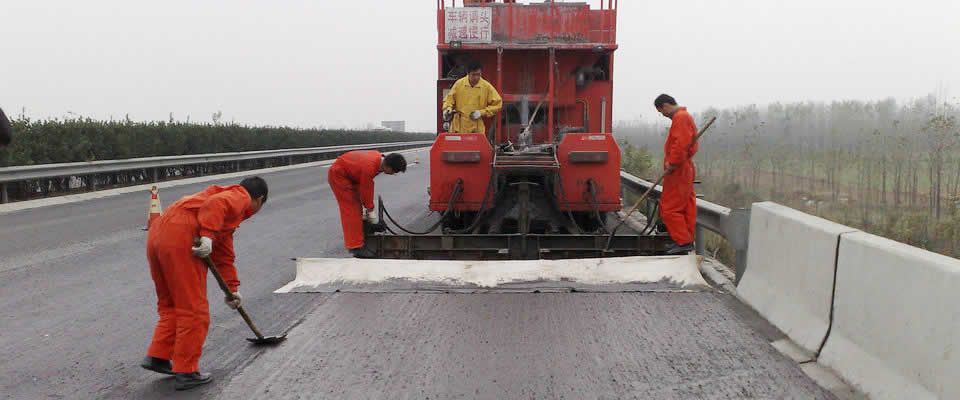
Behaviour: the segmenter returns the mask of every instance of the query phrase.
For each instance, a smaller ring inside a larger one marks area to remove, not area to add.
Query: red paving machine
[[[610,231],[622,206],[620,178],[621,151],[611,133],[614,60],[616,45],[616,0],[602,0],[598,7],[585,2],[520,4],[512,1],[439,1],[437,13],[438,34],[437,119],[438,135],[430,153],[429,207],[439,219],[418,224],[421,231],[399,225],[380,204],[381,219],[387,231],[368,234],[368,246],[383,258],[446,259],[522,259],[599,257],[661,254],[669,244],[667,236],[621,229],[609,242]],[[456,81],[466,75],[466,64],[473,59],[483,64],[483,76],[502,94],[503,110],[485,122],[487,132],[465,133],[446,132],[450,124],[443,122],[441,107],[444,97]]]

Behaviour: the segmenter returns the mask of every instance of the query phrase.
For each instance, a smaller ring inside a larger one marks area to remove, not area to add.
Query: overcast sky
[[[314,0],[308,1],[168,0],[164,1],[100,0],[2,0],[0,27],[0,105],[9,114],[36,117],[66,116],[68,112],[98,118],[167,119],[170,112],[178,120],[210,121],[212,113],[222,110],[224,120],[261,125],[319,126],[359,128],[386,118],[408,120],[408,129],[430,131],[434,126],[436,55],[435,0]],[[960,1],[954,0],[687,0],[683,1],[621,0],[620,5],[613,112],[615,120],[656,119],[651,99],[665,91],[695,110],[710,106],[811,100],[913,98],[940,90],[956,103],[960,94]]]

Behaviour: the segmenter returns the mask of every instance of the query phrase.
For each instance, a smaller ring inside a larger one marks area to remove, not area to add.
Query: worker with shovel
[[[370,250],[365,247],[363,228],[364,221],[373,221],[374,178],[382,172],[390,176],[399,172],[405,172],[407,163],[403,155],[395,153],[386,155],[374,150],[358,150],[348,152],[337,158],[328,171],[328,182],[338,203],[345,246],[355,258],[371,258],[375,256]]]
[[[697,131],[694,120],[685,107],[678,106],[674,98],[666,94],[662,94],[655,99],[654,105],[659,113],[672,120],[671,126],[664,147],[664,170],[663,187],[660,203],[660,215],[674,244],[666,254],[684,254],[694,250],[694,238],[696,223],[696,197],[694,189],[695,166],[692,159],[698,150]]]
[[[142,367],[160,373],[175,375],[175,389],[184,390],[208,383],[212,380],[211,375],[199,372],[199,361],[209,325],[209,309],[206,292],[207,267],[204,262],[209,257],[233,294],[225,298],[226,305],[236,310],[240,305],[239,282],[234,262],[233,232],[242,222],[258,212],[267,200],[268,188],[265,181],[258,177],[248,177],[238,185],[212,186],[198,193],[184,197],[171,205],[149,230],[147,241],[147,255],[157,294],[159,319]]]

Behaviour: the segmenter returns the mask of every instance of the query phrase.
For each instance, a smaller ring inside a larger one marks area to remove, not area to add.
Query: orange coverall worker
[[[694,120],[685,107],[681,107],[671,116],[672,122],[664,148],[665,159],[663,167],[672,166],[676,168],[663,179],[663,190],[660,202],[661,206],[660,215],[673,241],[679,245],[687,245],[694,241],[696,221],[696,195],[694,189],[695,166],[692,159],[698,148],[698,143],[693,142],[697,134]]]
[[[381,171],[382,155],[379,151],[371,150],[359,150],[348,152],[337,158],[328,171],[328,182],[338,202],[345,246],[348,249],[358,249],[364,247],[364,241],[362,217],[362,208],[374,209],[374,179]]]
[[[146,245],[147,257],[157,293],[159,318],[147,355],[152,357],[172,361],[174,373],[190,373],[199,371],[199,363],[210,320],[206,291],[207,268],[202,260],[191,253],[195,237],[208,237],[213,239],[213,250],[210,256],[232,292],[237,292],[240,283],[234,263],[233,233],[240,223],[252,215],[250,194],[241,185],[221,186],[213,185],[201,192],[182,198],[170,206],[154,223],[149,230]]]
[[[453,133],[486,133],[483,118],[491,118],[502,109],[502,98],[492,84],[481,78],[476,86],[471,86],[468,75],[456,81],[444,99],[442,110],[451,109],[458,111],[453,117],[449,131]],[[470,118],[470,114],[478,109],[481,113],[481,118],[474,120]]]

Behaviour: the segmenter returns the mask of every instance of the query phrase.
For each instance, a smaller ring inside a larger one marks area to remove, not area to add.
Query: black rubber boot
[[[153,371],[158,373],[170,375],[174,375],[174,372],[172,372],[172,366],[171,361],[153,357],[146,356],[140,364],[142,368]]]
[[[681,255],[686,254],[694,250],[694,245],[692,242],[684,245],[675,244],[670,248],[666,252],[667,255]]]
[[[364,236],[371,235],[377,233],[386,231],[386,225],[382,221],[375,224],[371,223],[367,221],[363,221]]]
[[[361,247],[363,248],[351,249],[350,250],[351,255],[356,258],[369,259],[378,257],[371,250],[365,247]]]
[[[175,390],[186,390],[212,382],[212,375],[198,372],[194,372],[192,373],[177,373],[175,379]]]

